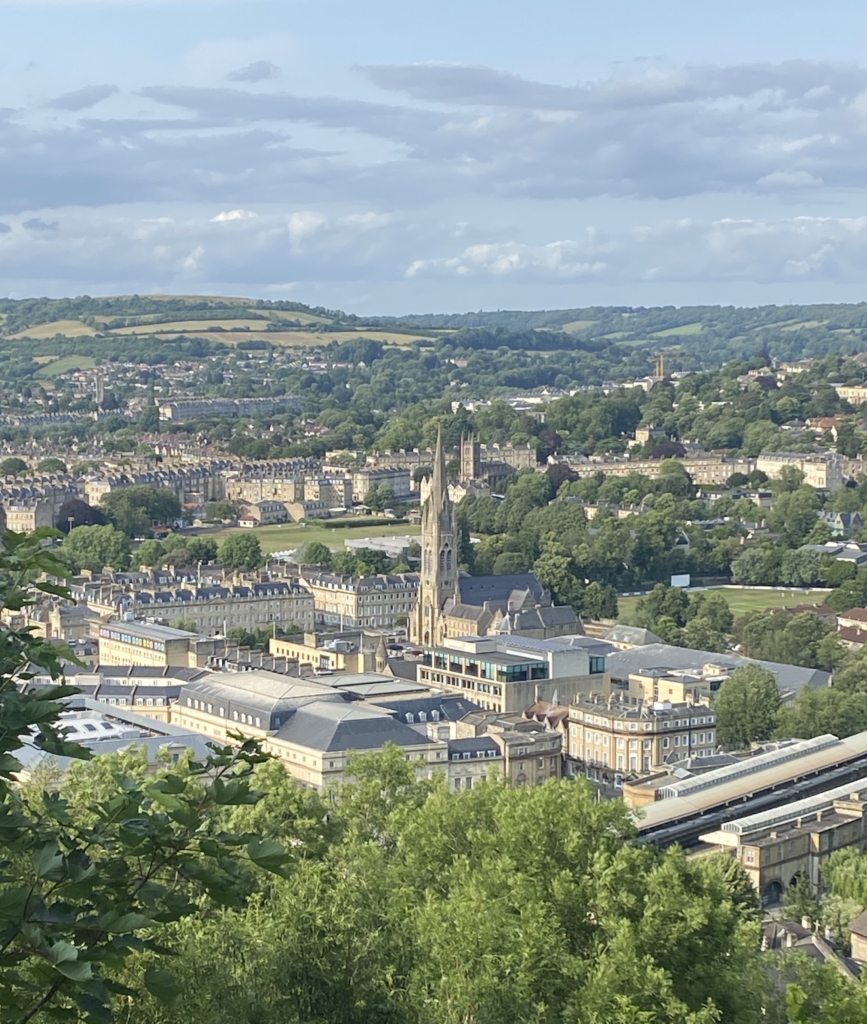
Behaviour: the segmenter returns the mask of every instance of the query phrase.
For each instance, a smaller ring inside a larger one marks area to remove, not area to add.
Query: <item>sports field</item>
[[[209,535],[219,543],[231,534],[240,532],[245,533],[251,532],[259,541],[263,551],[267,553],[282,550],[292,549],[307,543],[320,542],[335,550],[343,550],[345,539],[399,535],[419,536],[421,530],[418,526],[402,523],[395,524],[386,521],[383,525],[343,529],[327,529],[314,522],[306,526],[298,523],[278,524],[258,527],[251,531],[240,528],[228,528]]]
[[[809,603],[823,603],[827,595],[827,591],[819,590],[787,589],[763,590],[726,588],[707,592],[712,593],[720,593],[726,598],[732,611],[736,618],[750,611],[761,610],[772,607],[789,607],[795,605]],[[618,599],[619,622],[631,623],[639,597],[624,597]]]

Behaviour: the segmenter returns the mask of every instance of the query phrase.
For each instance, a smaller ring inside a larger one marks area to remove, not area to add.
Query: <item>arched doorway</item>
[[[783,893],[783,887],[781,882],[777,880],[773,880],[764,887],[761,894],[761,902],[763,907],[770,907],[778,905],[782,901]]]

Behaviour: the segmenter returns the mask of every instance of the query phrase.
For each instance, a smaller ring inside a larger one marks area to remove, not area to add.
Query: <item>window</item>
[[[605,672],[605,657],[591,656],[589,660],[589,668],[590,674],[600,674]]]
[[[650,750],[652,746],[652,741],[650,740],[644,740],[643,743],[643,749],[646,750]]]
[[[427,713],[423,711],[420,711],[418,716],[419,718],[419,722],[426,722],[427,720]]]
[[[257,716],[255,720],[255,724],[257,728],[261,728],[261,718]]]
[[[664,737],[662,743],[663,748],[668,749],[669,747],[669,737]]]
[[[405,715],[405,719],[408,724],[412,724],[414,721],[414,717],[412,713],[406,713]]]
[[[637,731],[638,725],[634,722],[630,722],[629,725],[629,731]]]
[[[751,849],[747,849],[745,852],[745,859],[746,863],[751,864],[755,864],[755,851]]]

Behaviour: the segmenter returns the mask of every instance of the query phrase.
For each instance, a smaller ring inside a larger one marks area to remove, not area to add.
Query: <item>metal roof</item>
[[[721,781],[716,785],[661,800],[642,808],[643,816],[638,825],[640,833],[645,833],[707,814],[715,810],[764,792],[779,789],[798,780],[827,773],[832,774],[847,763],[867,757],[867,730],[819,749],[807,750],[802,757],[769,764],[758,771]]]
[[[782,807],[750,815],[722,824],[722,830],[744,835],[791,822],[833,806],[835,800],[843,799],[867,789],[867,776],[852,782],[844,784],[807,798],[787,804]]]

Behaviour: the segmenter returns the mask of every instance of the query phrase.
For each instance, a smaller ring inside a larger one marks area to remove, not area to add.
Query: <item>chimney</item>
[[[785,939],[785,943],[787,948],[791,948],[793,944],[793,937],[791,933],[787,931]]]

